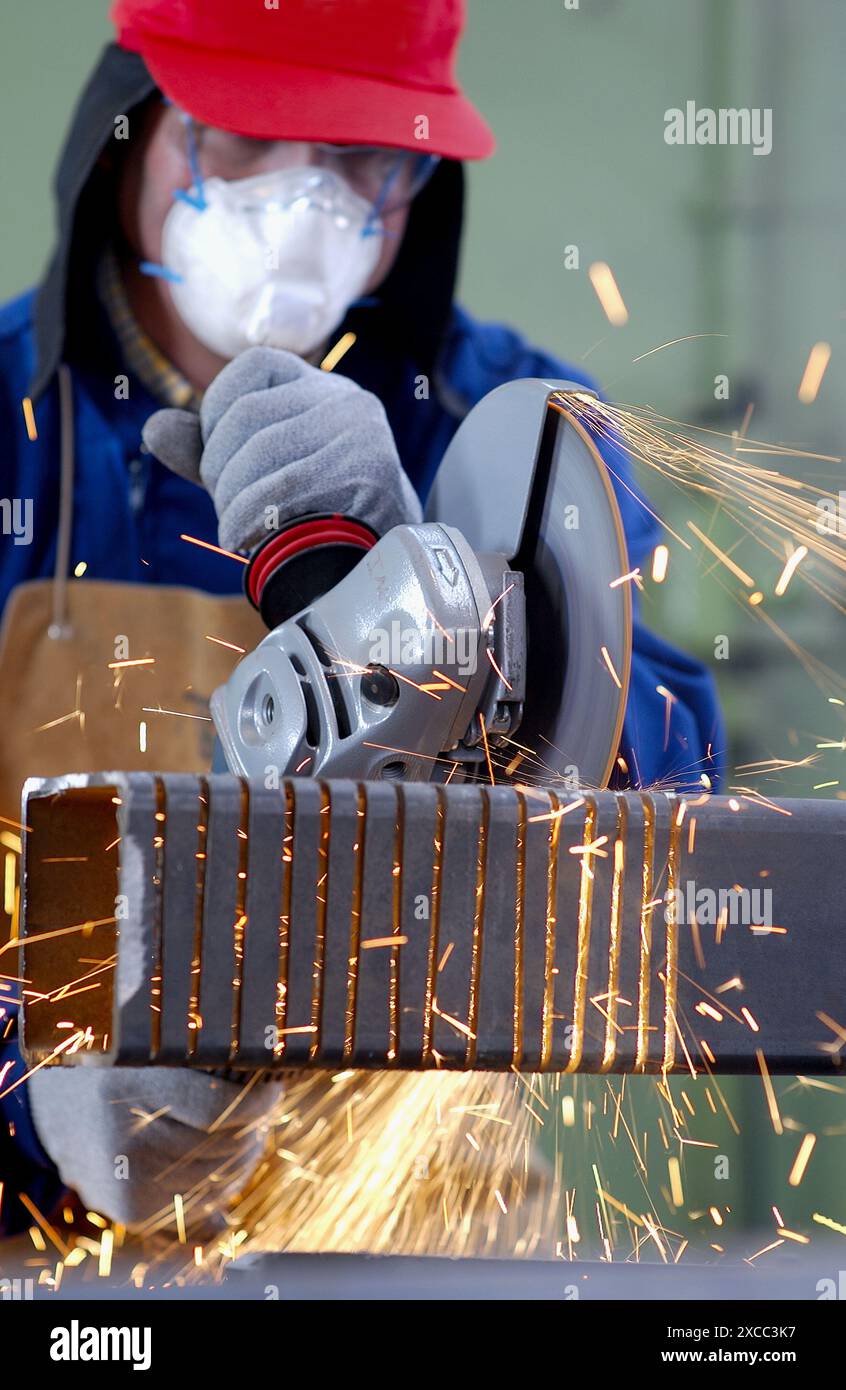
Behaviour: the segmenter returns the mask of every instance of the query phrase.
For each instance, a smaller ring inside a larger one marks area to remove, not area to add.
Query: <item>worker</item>
[[[456,84],[454,62],[463,21],[461,0],[261,0],[242,6],[227,0],[116,0],[115,33],[79,101],[57,172],[58,241],[43,283],[0,310],[3,450],[0,495],[22,502],[32,534],[4,534],[0,551],[1,816],[15,823],[24,777],[112,767],[199,770],[208,765],[208,693],[232,670],[232,648],[253,644],[261,633],[240,594],[243,565],[227,553],[213,498],[144,449],[141,429],[162,406],[193,410],[229,360],[254,345],[296,353],[310,369],[343,351],[313,403],[314,427],[330,444],[338,428],[334,403],[343,377],[358,447],[372,428],[407,517],[425,497],[450,438],[469,409],[497,385],[521,377],[588,378],[499,323],[479,323],[453,301],[463,219],[464,161],[487,158],[495,147],[490,129]],[[255,1164],[275,1087],[250,1087],[200,1071],[42,1068],[24,1084],[8,989],[0,1093],[1,1218],[8,1232],[32,1221],[18,1194],[47,1214],[68,1187],[112,1218],[133,1226],[150,1223],[174,1190],[213,1194],[218,1204]],[[715,776],[723,738],[712,683],[705,670],[635,622],[630,692],[619,763],[634,784],[696,785]],[[622,450],[606,442],[633,567],[641,564],[657,538],[653,516],[641,503]],[[305,234],[302,207],[320,212],[320,235]],[[215,1205],[201,1197],[198,1220]]]

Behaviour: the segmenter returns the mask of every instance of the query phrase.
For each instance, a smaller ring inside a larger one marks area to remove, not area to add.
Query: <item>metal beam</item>
[[[276,791],[231,777],[108,773],[27,783],[23,927],[24,1043],[30,1064],[56,1054],[62,1064],[164,1064],[282,1070],[292,1067],[420,1067],[629,1072],[693,1067],[740,1073],[766,1064],[772,1072],[822,1071],[836,1064],[846,1035],[846,955],[839,940],[846,805],[836,802],[733,800],[649,792],[563,793],[525,788],[288,780]]]

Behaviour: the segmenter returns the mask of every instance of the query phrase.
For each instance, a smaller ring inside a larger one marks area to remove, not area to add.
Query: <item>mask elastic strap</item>
[[[193,193],[183,190],[175,190],[174,198],[188,203],[200,211],[205,211],[207,206],[204,190],[204,182],[199,159],[199,148],[194,120],[188,113],[179,111],[180,117],[185,127],[188,159],[192,180]]]
[[[440,156],[434,155],[419,154],[415,156],[417,171],[414,182],[420,179],[420,186],[416,192],[420,192],[437,166],[440,162]]]
[[[204,192],[204,182],[199,159],[199,150],[194,119],[187,112],[179,111],[180,118],[185,126],[189,166],[192,178],[192,187],[197,191],[193,193],[179,188],[173,192],[174,199],[188,204],[199,211],[205,211],[208,205]],[[149,261],[140,261],[138,267],[141,273],[156,278],[160,278],[172,283],[182,283],[183,276],[160,263]],[[167,105],[174,106],[170,99],[165,99]]]
[[[391,188],[396,181],[405,162],[406,153],[400,153],[393,167],[386,176],[378,196],[372,205],[370,213],[361,234],[363,236],[384,234],[384,229],[380,228],[375,225],[381,218]]]
[[[166,280],[172,283],[182,283],[183,279],[182,275],[160,263],[148,261],[139,261],[138,268],[141,273],[152,277]]]

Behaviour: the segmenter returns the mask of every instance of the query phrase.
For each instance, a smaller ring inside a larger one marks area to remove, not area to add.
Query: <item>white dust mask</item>
[[[319,346],[342,320],[348,308],[362,293],[380,256],[382,226],[369,202],[358,196],[338,174],[318,168],[297,167],[235,181],[212,178],[203,181],[202,193],[179,196],[165,219],[161,251],[175,305],[184,322],[198,340],[222,357],[231,358],[254,344],[282,348],[304,356]]]

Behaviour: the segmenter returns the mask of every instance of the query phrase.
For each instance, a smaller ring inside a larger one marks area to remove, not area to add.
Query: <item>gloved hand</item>
[[[290,352],[257,346],[239,355],[220,372],[204,395],[199,414],[179,409],[165,409],[152,414],[143,430],[144,443],[159,460],[177,474],[206,486],[216,506],[221,546],[231,550],[251,550],[281,523],[310,512],[336,511],[369,524],[380,535],[396,525],[421,521],[421,506],[401,465],[382,404],[377,398],[348,379],[321,371]]]
[[[221,1211],[226,1199],[242,1187],[259,1161],[273,1108],[279,1103],[281,1087],[260,1080],[251,1086],[218,1078],[202,1070],[164,1067],[136,1068],[77,1067],[43,1067],[29,1078],[28,1092],[32,1114],[41,1143],[55,1164],[64,1183],[79,1195],[88,1207],[129,1228],[138,1227],[161,1212],[166,1221],[176,1193],[183,1197],[188,1238],[203,1242],[224,1226]]]

